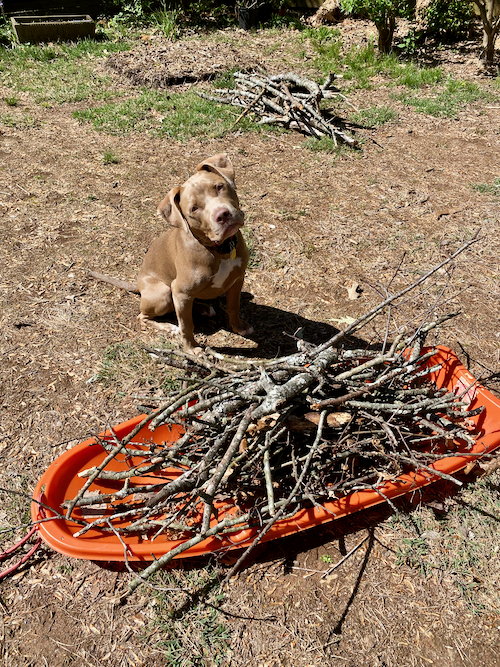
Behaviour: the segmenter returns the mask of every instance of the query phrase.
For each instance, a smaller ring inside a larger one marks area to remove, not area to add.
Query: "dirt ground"
[[[0,486],[30,493],[44,470],[63,451],[88,435],[137,414],[136,396],[153,387],[157,378],[122,374],[105,383],[96,381],[107,347],[156,343],[158,334],[138,330],[138,297],[90,280],[85,268],[132,280],[152,239],[163,229],[155,208],[169,189],[184,180],[202,158],[225,150],[232,158],[254,259],[247,275],[242,310],[257,332],[250,342],[226,331],[221,313],[213,324],[200,323],[196,334],[202,342],[234,353],[249,348],[254,355],[272,356],[290,348],[290,335],[303,326],[306,340],[324,340],[333,327],[372,308],[407,253],[396,282],[404,285],[439,262],[480,229],[481,240],[457,260],[447,309],[460,308],[462,315],[440,331],[439,341],[450,346],[493,391],[499,369],[500,221],[498,197],[471,188],[499,178],[500,101],[468,105],[454,120],[421,115],[392,100],[386,87],[358,90],[350,99],[359,108],[388,103],[398,111],[398,119],[373,130],[359,129],[363,150],[335,156],[310,151],[298,134],[231,134],[219,140],[192,140],[184,144],[139,134],[118,137],[101,134],[71,117],[78,104],[43,109],[24,96],[20,104],[38,121],[30,127],[0,127],[1,382]],[[385,508],[270,547],[232,583],[225,596],[223,621],[231,632],[231,650],[223,665],[266,667],[339,665],[380,667],[472,665],[490,667],[500,664],[500,603],[481,614],[470,610],[445,572],[424,576],[417,570],[398,564],[392,541],[398,536]],[[152,614],[151,595],[144,587],[124,608],[114,608],[109,599],[124,589],[131,575],[95,563],[72,560],[44,547],[23,570],[1,583],[0,652],[5,666],[134,665],[169,665],[148,630]],[[439,54],[447,69],[492,89],[491,79],[478,72],[474,52]],[[368,534],[372,537],[330,577],[322,580],[326,555],[337,561]],[[0,525],[10,525],[9,502],[27,507],[29,501],[3,493]],[[350,301],[346,287],[357,281],[363,288],[360,299]],[[120,157],[119,164],[104,164],[102,157],[107,149]]]

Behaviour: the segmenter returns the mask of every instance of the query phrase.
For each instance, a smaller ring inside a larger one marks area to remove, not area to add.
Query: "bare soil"
[[[59,454],[86,436],[137,414],[135,396],[158,385],[158,375],[120,374],[107,383],[94,381],[108,346],[154,344],[159,334],[138,330],[138,297],[89,279],[85,268],[132,280],[151,241],[163,228],[154,210],[167,191],[184,180],[202,158],[225,150],[232,158],[254,258],[245,283],[244,315],[257,331],[251,342],[227,332],[222,311],[213,323],[198,323],[198,340],[227,352],[271,356],[291,348],[293,333],[303,326],[305,339],[321,341],[347,317],[357,317],[375,304],[407,253],[396,283],[404,285],[443,259],[480,229],[482,240],[456,262],[449,310],[460,309],[463,314],[440,332],[439,341],[450,346],[494,391],[500,351],[499,296],[500,219],[498,197],[472,189],[471,184],[492,183],[498,176],[500,101],[472,103],[453,120],[421,115],[393,101],[383,81],[371,90],[359,90],[349,99],[359,108],[388,103],[398,110],[398,119],[375,130],[358,129],[362,150],[334,156],[310,151],[299,134],[231,134],[219,140],[192,140],[184,144],[140,134],[118,137],[100,134],[71,117],[78,104],[43,109],[24,96],[13,113],[28,114],[37,120],[28,127],[0,127],[0,258],[2,269],[0,486],[30,493],[44,470]],[[489,667],[499,664],[500,600],[492,601],[487,611],[474,613],[460,594],[450,573],[437,570],[430,577],[397,562],[394,542],[401,537],[381,509],[269,547],[228,588],[223,607],[231,634],[231,650],[224,665],[317,666],[475,665]],[[124,589],[131,575],[96,563],[72,560],[43,547],[24,569],[1,583],[0,652],[5,666],[134,665],[169,665],[148,630],[153,615],[150,592],[145,587],[123,608],[113,608],[110,599]],[[442,65],[459,77],[469,77],[494,93],[491,79],[478,68],[473,45],[460,52],[439,52]],[[263,48],[272,39],[259,33],[257,54],[246,51],[237,57],[272,67],[275,52],[286,49],[286,36],[274,36],[275,50]],[[374,536],[326,580],[320,577],[331,557],[334,563],[369,533]],[[0,525],[12,525],[11,504],[28,507],[28,501],[3,494]],[[356,281],[364,288],[359,300],[349,300],[347,288]],[[106,165],[102,160],[105,150],[120,156],[120,163]],[[366,40],[367,25],[358,23],[356,39]],[[345,22],[346,38],[354,39],[354,23]],[[134,85],[114,68],[125,87]],[[231,48],[238,53],[239,32]],[[197,664],[216,664],[207,656]]]

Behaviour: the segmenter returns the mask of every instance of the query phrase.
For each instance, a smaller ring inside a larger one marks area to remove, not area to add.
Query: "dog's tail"
[[[88,269],[86,269],[87,273],[94,278],[99,281],[107,283],[112,285],[116,287],[135,294],[141,294],[136,283],[132,283],[98,273]]]

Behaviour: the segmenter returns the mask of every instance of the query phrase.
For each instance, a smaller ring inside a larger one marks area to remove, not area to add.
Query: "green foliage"
[[[428,7],[425,12],[426,24],[426,33],[431,36],[435,36],[442,40],[450,41],[468,36],[470,32],[473,18],[472,3],[461,0],[434,0]]]
[[[114,22],[129,25],[140,25],[149,22],[149,20],[156,10],[160,9],[161,6],[158,0],[126,0],[125,2],[117,3],[113,12],[114,16],[113,18]]]
[[[315,68],[325,76],[330,72],[341,73],[344,80],[352,82],[353,88],[370,88],[374,77],[381,75],[392,78],[400,85],[404,85],[411,88],[420,88],[427,85],[435,85],[443,80],[443,72],[438,68],[422,68],[411,62],[401,62],[395,53],[380,53],[372,42],[358,47],[352,47],[347,53],[343,53],[343,45],[339,29],[322,26],[317,29],[308,27],[302,31],[299,39],[303,42],[307,40],[318,54],[314,61]]]
[[[180,24],[180,13],[177,9],[169,10],[165,8],[159,10],[153,14],[153,22],[159,30],[167,39],[173,40],[180,39],[182,32]]]
[[[336,157],[339,157],[347,153],[351,150],[344,144],[336,144],[332,138],[324,136],[318,139],[314,138],[310,138],[306,140],[305,144],[308,149],[314,152],[325,153],[330,154]]]
[[[399,17],[410,17],[410,13],[413,6],[412,0],[341,0],[342,9],[346,12],[364,16],[373,21],[377,27],[378,33],[378,47],[381,52],[386,53],[391,51],[396,18]]]
[[[413,88],[420,88],[427,85],[435,85],[443,80],[443,72],[438,68],[422,68],[411,62],[401,62],[395,53],[379,53],[372,41],[360,47],[353,47],[347,53],[343,54],[342,49],[342,43],[339,31],[322,26],[317,30],[310,28],[305,29],[300,36],[302,40],[309,40],[318,55],[314,62],[315,66],[321,73],[327,75],[330,71],[341,72],[344,80],[351,81],[356,88],[370,88],[372,79],[380,74],[394,78],[398,84]]]
[[[328,44],[333,41],[337,42],[340,36],[340,31],[336,28],[331,28],[327,26],[321,26],[317,28],[308,27],[303,30],[301,36],[301,40],[310,39],[314,44],[318,45],[322,44],[323,45]]]
[[[180,2],[173,0],[116,0],[107,7],[106,15],[111,17],[105,30],[109,35],[113,34],[125,36],[128,30],[143,29],[150,27],[156,28],[170,39],[179,39],[184,32],[195,29],[219,29],[234,25],[236,19],[233,7],[215,0],[197,0],[193,3],[188,0]]]
[[[341,0],[342,9],[348,13],[366,16],[376,24],[385,22],[388,16],[401,17],[409,18],[413,3],[409,0]]]
[[[332,564],[334,561],[333,557],[329,554],[323,554],[320,558],[321,561],[328,564]]]
[[[5,15],[0,15],[0,45],[5,46],[14,45],[16,42],[16,37],[12,28],[12,25],[9,19]]]
[[[236,16],[234,10],[234,6],[232,7],[217,0],[199,0],[195,2],[187,2],[189,6],[185,13],[185,17],[187,24],[190,28],[222,29],[236,24]]]
[[[402,55],[409,57],[413,56],[417,53],[418,47],[418,43],[421,36],[421,33],[414,28],[410,28],[410,29],[406,35],[399,39],[396,45]]]

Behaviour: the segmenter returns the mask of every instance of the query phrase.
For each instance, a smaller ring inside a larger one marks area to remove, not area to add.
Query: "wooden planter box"
[[[27,42],[32,43],[56,41],[73,41],[82,38],[95,36],[95,22],[89,15],[53,15],[51,16],[16,16],[11,18],[12,25],[19,41],[23,44]]]

